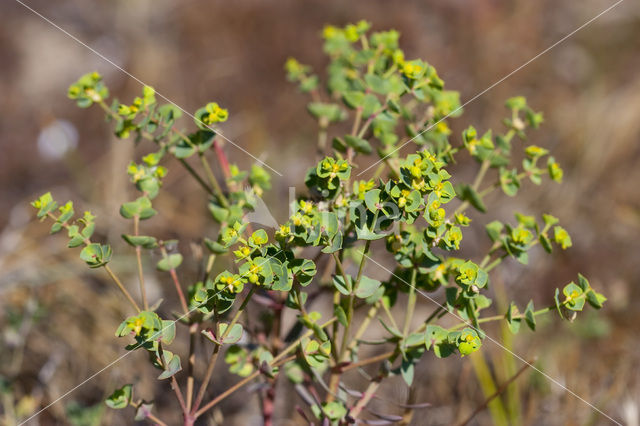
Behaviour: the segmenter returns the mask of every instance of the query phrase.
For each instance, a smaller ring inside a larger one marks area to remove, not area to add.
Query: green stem
[[[185,316],[188,316],[190,312],[188,306],[187,302],[176,272],[175,268],[171,267],[169,271],[171,277],[179,297],[182,308]],[[167,252],[164,246],[162,245],[160,246],[163,258],[168,258]]]
[[[497,258],[492,262],[485,268],[484,269],[487,273],[493,269],[501,263],[508,255],[508,253],[506,253],[501,256]]]
[[[145,312],[148,309],[148,300],[147,300],[142,263],[141,254],[141,246],[135,246],[137,265],[139,279],[140,289],[142,299]],[[137,237],[139,234],[139,223],[140,219],[137,214],[134,218],[134,235]]]
[[[349,302],[347,316],[347,325],[345,328],[342,338],[341,348],[339,354],[338,362],[342,361],[345,355],[348,346],[348,342],[354,311],[355,295],[362,277],[365,264],[367,260],[371,241],[367,239],[363,252],[357,276],[353,286],[352,291],[349,297]]]
[[[200,159],[204,169],[208,180],[210,184],[213,188],[214,193],[224,207],[228,209],[229,205],[227,198],[225,197],[221,187],[212,171],[206,158],[203,154],[199,154]]]
[[[113,272],[109,266],[105,264],[103,267],[107,272],[111,278],[116,284],[120,290],[125,296],[133,307],[135,308],[137,312],[142,312],[138,305],[130,294],[126,289],[118,278]]]
[[[214,192],[209,186],[202,178],[191,166],[185,159],[179,159],[179,161],[187,171],[202,187],[209,195],[214,195]]]
[[[413,317],[415,306],[417,300],[416,287],[415,287],[417,275],[417,267],[414,266],[412,270],[411,280],[408,298],[407,310],[406,311],[403,330],[403,335],[406,337],[408,333]]]
[[[506,318],[506,313],[501,315],[497,315],[481,318],[477,320],[478,324],[501,320]],[[534,317],[544,314],[554,309],[555,309],[555,305],[551,306],[532,312]],[[454,331],[465,327],[469,325],[467,322],[462,322],[450,328],[449,327],[449,331]],[[522,319],[526,318],[525,314],[518,314],[511,317],[514,319]]]
[[[399,328],[389,308],[383,300],[381,303],[382,306],[384,311],[392,325],[395,329],[399,330]]]
[[[325,154],[326,150],[327,140],[327,133],[328,121],[325,117],[321,117],[318,122],[319,126],[318,134],[317,149],[317,160],[320,161]]]
[[[375,316],[378,310],[380,305],[383,302],[379,301],[371,307],[367,313],[366,317],[360,325],[353,338],[348,346],[348,350],[352,353],[358,344],[358,342],[369,326],[372,320]]]

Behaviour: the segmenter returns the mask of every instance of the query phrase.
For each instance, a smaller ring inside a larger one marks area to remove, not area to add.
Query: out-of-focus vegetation
[[[281,73],[287,55],[302,57],[320,70],[326,65],[315,47],[319,29],[327,22],[372,21],[375,29],[398,28],[408,56],[429,58],[449,85],[462,91],[462,101],[469,99],[610,5],[605,1],[563,2],[410,2],[398,8],[385,2],[244,3],[151,1],[104,3],[66,2],[29,4],[191,112],[211,98],[223,101],[235,118],[223,127],[224,134],[287,174],[273,186],[281,189],[299,181],[313,161],[308,151],[315,137],[308,118]],[[603,410],[628,423],[638,422],[640,391],[636,347],[639,310],[631,301],[637,296],[640,209],[639,182],[640,81],[635,70],[640,60],[639,6],[627,1],[466,107],[470,121],[496,127],[502,115],[502,100],[514,93],[526,94],[531,104],[546,112],[547,123],[538,136],[565,167],[564,186],[529,190],[529,197],[506,202],[497,212],[507,218],[515,208],[539,214],[552,208],[559,218],[572,218],[573,250],[562,255],[560,268],[533,252],[530,260],[538,274],[526,274],[515,262],[494,279],[495,297],[504,301],[515,298],[523,307],[527,300],[548,294],[558,282],[570,281],[580,269],[611,301],[599,315],[560,328],[539,323],[539,332],[512,337],[507,330],[488,329],[526,359],[537,356],[536,366]],[[81,70],[97,68],[106,76],[117,96],[127,99],[140,90],[140,85],[19,5],[6,2],[1,7],[5,24],[0,31],[0,206],[0,295],[2,332],[0,366],[3,422],[25,417],[114,360],[121,352],[111,333],[123,317],[118,297],[100,277],[84,273],[73,254],[58,251],[60,241],[43,238],[48,228],[30,225],[27,200],[53,185],[62,198],[79,199],[109,224],[98,231],[116,245],[126,225],[115,215],[129,188],[123,170],[133,153],[130,144],[110,144],[111,134],[98,117],[78,112],[66,98],[65,89]],[[432,404],[420,410],[416,424],[456,423],[485,400],[469,363],[447,358],[447,362],[423,362],[415,373],[421,383],[412,398]],[[601,416],[539,375],[527,372],[502,396],[515,424],[605,424]],[[127,378],[148,377],[139,371],[144,359],[129,360],[109,369],[36,419],[41,424],[123,424],[126,418],[102,407],[105,394]],[[196,186],[183,185],[185,176],[178,173],[167,176],[163,210],[174,213],[158,220],[158,229],[172,229],[165,238],[198,239],[206,223],[198,213],[205,207]],[[517,372],[519,363],[498,347],[486,346],[484,361],[499,384]],[[224,424],[253,424],[258,404],[244,392],[227,402]],[[407,400],[403,385],[391,383],[374,403],[384,413],[399,409],[394,403]],[[289,401],[277,408],[277,424],[300,421]],[[160,275],[149,283],[156,299],[172,289]],[[251,165],[252,159],[228,145],[227,154],[240,164]],[[135,263],[119,258],[120,273],[135,277]],[[155,382],[143,378],[138,388],[150,397]],[[487,411],[475,417],[479,424],[491,422]],[[86,344],[89,339],[107,343],[97,347]],[[285,192],[272,194],[274,200],[287,198]],[[418,307],[430,311],[428,300]],[[473,250],[472,234],[465,243]],[[461,132],[452,121],[454,135]]]

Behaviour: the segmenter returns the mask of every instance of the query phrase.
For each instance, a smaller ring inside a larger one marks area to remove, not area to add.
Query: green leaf
[[[335,212],[331,212],[322,211],[320,214],[320,224],[322,228],[322,232],[326,234],[329,239],[333,239],[339,231],[339,225],[338,218]]]
[[[132,394],[133,384],[127,384],[121,388],[117,389],[107,398],[105,402],[107,406],[113,409],[123,409],[129,406],[132,399]]]
[[[332,281],[335,288],[341,293],[345,295],[351,295],[352,291],[352,278],[349,276],[347,276],[348,281],[345,285],[344,277],[341,275],[334,275]]]
[[[346,116],[346,112],[341,109],[339,105],[330,103],[314,102],[308,104],[308,111],[315,117],[319,119],[324,118],[331,122],[339,121],[343,120]]]
[[[383,326],[390,334],[396,338],[402,338],[404,337],[401,331],[394,327],[390,325],[388,325],[380,318],[378,318],[379,321]]]
[[[514,318],[518,313],[517,308],[513,302],[509,305],[509,307],[506,315],[506,319],[510,330],[513,334],[517,334],[520,328],[521,322],[521,318]]]
[[[503,229],[504,229],[504,225],[499,221],[495,220],[497,221],[493,221],[486,225],[485,229],[486,229],[488,235],[492,241],[493,242],[495,242],[499,240]]]
[[[587,292],[591,287],[588,280],[582,274],[578,274],[578,284],[580,288],[581,288],[583,292]]]
[[[304,287],[310,284],[317,271],[315,263],[311,260],[307,259],[296,259],[291,262],[291,269],[293,273],[296,277],[299,283]]]
[[[351,108],[354,109],[362,106],[364,102],[364,93],[360,91],[348,91],[343,94],[343,100],[346,105]]]
[[[192,144],[187,143],[186,141],[181,139],[177,144],[173,146],[173,153],[176,158],[180,159],[184,159],[189,157],[196,153],[196,147]]]
[[[271,265],[272,270],[274,274],[274,282],[272,286],[272,290],[283,291],[290,291],[292,287],[293,281],[289,279],[287,264],[286,261],[283,265],[278,259],[270,258],[269,261]]]
[[[603,303],[608,299],[605,296],[592,290],[586,293],[587,302],[594,308],[596,309],[600,309],[603,307]]]
[[[425,345],[426,342],[424,333],[412,333],[405,339],[404,339],[403,343],[406,348]]]
[[[162,326],[161,331],[162,335],[161,339],[162,343],[168,345],[172,343],[175,338],[176,332],[176,321],[162,320]]]
[[[181,365],[180,357],[177,355],[165,350],[162,355],[163,358],[164,370],[158,377],[158,380],[166,379],[171,377],[182,370]]]
[[[425,332],[425,343],[427,351],[433,347],[434,354],[439,358],[444,358],[449,356],[455,351],[456,347],[455,345],[450,343],[448,339],[448,331],[439,326],[433,325],[427,325]]]
[[[552,253],[552,246],[550,241],[548,237],[545,233],[541,233],[539,236],[539,241],[544,250],[548,252],[548,253]]]
[[[475,208],[482,213],[486,213],[487,209],[479,193],[473,189],[470,185],[460,185],[458,191],[460,199],[468,202]]]
[[[565,319],[563,314],[562,311],[562,304],[559,297],[560,295],[560,291],[557,287],[554,294],[554,301],[556,309],[559,315],[562,319]]]
[[[379,208],[381,189],[373,189],[366,192],[365,195],[365,203],[368,210],[374,213],[380,210]]]
[[[135,247],[138,246],[142,247],[146,249],[152,249],[158,246],[156,237],[146,236],[136,236],[123,234],[122,237],[128,244]]]
[[[120,209],[120,214],[125,218],[130,219],[137,216],[142,220],[147,219],[153,216],[157,213],[152,207],[151,202],[148,197],[141,197],[136,200],[131,202],[124,203]]]
[[[92,243],[83,248],[80,254],[80,258],[85,261],[90,268],[97,268],[106,265],[110,261],[112,253],[110,245],[101,245],[97,243]]]
[[[157,264],[157,269],[163,271],[168,271],[172,269],[176,269],[182,262],[183,258],[180,253],[175,253],[170,255],[160,260]]]
[[[348,322],[345,311],[344,310],[341,305],[334,305],[334,314],[336,317],[339,323],[343,325],[345,327],[347,326]]]
[[[335,136],[332,140],[332,145],[333,149],[339,152],[344,153],[347,151],[347,146],[345,142],[341,139]]]
[[[391,90],[391,85],[389,81],[377,75],[373,74],[366,74],[365,77],[365,81],[367,85],[372,91],[380,94],[385,95]]]
[[[502,168],[500,171],[500,184],[502,188],[504,193],[509,196],[516,196],[517,192],[520,187],[520,183],[516,169],[509,170]]]
[[[534,312],[534,305],[532,299],[527,305],[526,309],[524,313],[525,317],[525,320],[527,324],[532,331],[535,331],[536,327],[536,322]]]
[[[381,108],[381,104],[378,98],[373,94],[370,93],[365,95],[365,96],[362,108],[363,108],[362,113],[362,118],[367,118],[369,117]]]
[[[400,368],[401,375],[403,379],[408,386],[411,386],[413,382],[415,373],[415,363],[411,360],[403,359]]]
[[[219,343],[232,344],[238,342],[242,338],[243,332],[243,328],[241,324],[235,323],[224,339]],[[221,338],[226,331],[228,327],[228,323],[218,323],[218,337]]]
[[[372,279],[366,276],[362,275],[358,284],[358,286],[355,290],[355,295],[359,298],[364,299],[374,294],[381,284],[381,282],[377,280]]]
[[[367,140],[361,138],[355,137],[357,136],[346,135],[344,138],[345,143],[350,147],[353,148],[356,152],[364,154],[369,154],[372,152],[372,148],[370,144]]]
[[[323,411],[329,419],[335,422],[343,418],[347,413],[347,409],[342,403],[337,401],[327,403],[323,403]]]

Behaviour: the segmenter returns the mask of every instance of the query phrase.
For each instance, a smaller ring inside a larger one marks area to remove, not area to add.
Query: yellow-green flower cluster
[[[220,122],[225,122],[228,118],[228,110],[220,107],[217,103],[213,102],[209,102],[205,107],[205,113],[199,117],[202,122],[207,125],[211,125]]]
[[[227,291],[236,294],[242,292],[244,285],[247,281],[245,277],[225,271],[217,276],[215,280],[215,284],[217,289],[221,291]]]

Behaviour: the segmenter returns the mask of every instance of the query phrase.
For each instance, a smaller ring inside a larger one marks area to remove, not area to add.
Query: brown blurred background
[[[264,197],[279,221],[285,217],[288,186],[301,188],[305,170],[311,166],[316,127],[305,111],[306,98],[284,79],[283,64],[289,55],[311,65],[322,75],[326,63],[319,36],[324,23],[342,25],[362,19],[371,21],[375,30],[394,28],[401,32],[401,46],[409,57],[421,57],[436,67],[449,89],[459,90],[465,102],[613,4],[613,0],[514,0],[350,1],[143,1],[29,0],[27,4],[190,112],[212,100],[230,109],[231,119],[221,127],[225,135],[284,175],[273,175],[273,190]],[[533,108],[544,112],[546,120],[541,130],[530,134],[531,142],[550,149],[565,169],[565,184],[537,187],[525,182],[522,197],[492,196],[491,218],[509,219],[514,208],[536,216],[549,211],[560,218],[573,237],[574,248],[550,257],[536,249],[527,268],[509,262],[491,279],[522,307],[532,298],[538,307],[548,304],[555,287],[563,286],[581,272],[610,299],[598,315],[587,310],[571,325],[553,317],[535,334],[525,331],[514,337],[513,350],[527,360],[537,356],[536,366],[619,421],[636,426],[640,420],[640,308],[634,297],[640,297],[640,73],[640,3],[627,0],[466,107],[463,117],[452,121],[453,142],[469,123],[480,130],[500,127],[505,98],[524,94]],[[0,331],[0,420],[11,426],[115,359],[123,350],[112,334],[124,315],[120,299],[101,272],[86,271],[74,250],[64,250],[64,238],[47,237],[47,227],[35,222],[27,201],[50,189],[58,200],[74,199],[78,210],[91,209],[98,215],[100,237],[113,243],[117,254],[113,262],[125,277],[135,268],[118,238],[129,226],[117,216],[118,206],[134,194],[125,172],[128,161],[151,147],[115,140],[99,109],[80,110],[66,96],[67,86],[85,72],[99,70],[114,95],[127,102],[141,91],[140,84],[13,0],[0,3]],[[155,398],[162,418],[177,420],[167,383],[156,384],[142,354],[135,353],[89,382],[29,424],[132,424],[131,414],[104,409],[101,400],[120,384],[135,381],[138,397]],[[433,404],[416,415],[413,424],[450,424],[465,417],[484,399],[468,362],[457,359],[437,360],[428,353],[418,371],[417,401]],[[164,238],[179,238],[182,253],[194,254],[189,243],[211,233],[201,193],[177,166],[170,164],[166,190],[157,203],[162,213],[146,230]],[[522,424],[609,424],[608,420],[540,375],[526,373],[517,383]],[[256,405],[245,392],[223,405],[224,424],[258,424]],[[507,378],[510,357],[487,341],[485,355],[499,382]],[[172,298],[166,276],[149,274],[154,298]],[[464,238],[468,255],[487,247],[481,226]],[[291,399],[279,406],[277,424],[300,424]],[[255,160],[228,144],[224,147],[232,161],[247,169]],[[407,391],[402,383],[392,381],[386,390],[390,398],[402,402]],[[377,411],[403,411],[391,403],[378,401],[373,405]],[[473,176],[476,167],[469,163],[458,167],[461,178]],[[475,424],[492,424],[487,410],[476,417]],[[62,156],[50,147],[71,146]],[[500,340],[501,329],[488,327],[489,332]],[[434,309],[430,301],[423,300],[424,313]],[[195,270],[193,255],[185,267]],[[355,381],[353,386],[364,390],[365,383]],[[475,214],[477,224],[487,220]]]

